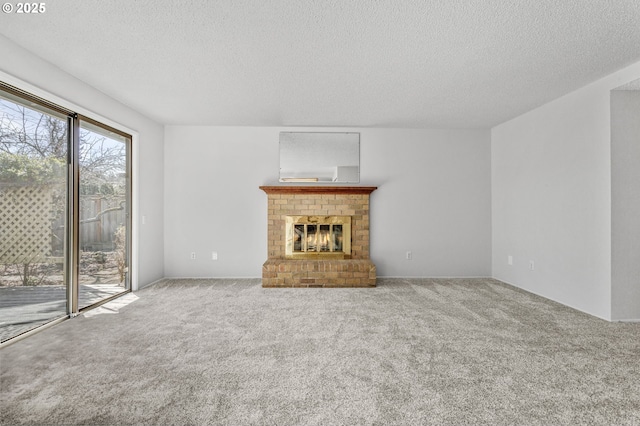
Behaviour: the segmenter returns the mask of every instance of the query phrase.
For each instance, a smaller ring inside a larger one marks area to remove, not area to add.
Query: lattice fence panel
[[[45,261],[47,257],[51,256],[52,246],[53,198],[54,188],[49,185],[30,185],[26,186],[0,185],[0,263],[7,264],[21,264]]]

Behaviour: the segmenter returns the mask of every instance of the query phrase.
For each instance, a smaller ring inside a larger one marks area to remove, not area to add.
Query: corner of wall
[[[134,218],[134,233],[138,233],[137,252],[132,257],[138,261],[138,271],[137,284],[140,286],[164,277],[163,262],[158,262],[162,257],[164,242],[163,178],[164,174],[163,158],[164,152],[162,148],[164,138],[162,125],[108,96],[0,35],[0,50],[6,60],[1,63],[0,78],[12,85],[130,134],[134,136],[134,163],[138,168],[132,172],[138,195],[134,195],[134,207],[138,216]],[[141,225],[140,215],[150,215],[146,224]]]
[[[491,129],[492,277],[604,319],[611,320],[611,166],[609,90],[640,76],[640,61]]]

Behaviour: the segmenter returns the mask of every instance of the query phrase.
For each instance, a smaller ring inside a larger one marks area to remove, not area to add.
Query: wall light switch
[[[146,223],[146,215],[142,215],[141,220],[142,225],[145,225]]]
[[[213,251],[212,254],[212,260],[218,260],[218,253],[215,251]]]
[[[508,264],[509,265],[513,265],[513,256],[509,255],[507,260]]]

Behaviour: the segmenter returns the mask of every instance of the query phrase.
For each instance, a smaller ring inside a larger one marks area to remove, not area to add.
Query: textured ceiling
[[[14,42],[109,95],[161,123],[225,125],[427,127],[491,127],[640,60],[640,0],[213,0],[47,0],[44,15],[0,14],[0,32]]]
[[[616,88],[613,90],[633,91],[640,91],[640,79],[636,79],[626,84]]]

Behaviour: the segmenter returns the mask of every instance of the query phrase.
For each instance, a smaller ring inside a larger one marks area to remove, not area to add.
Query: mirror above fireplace
[[[341,183],[359,183],[359,133],[319,132],[281,132],[279,141],[280,157],[280,182]]]

